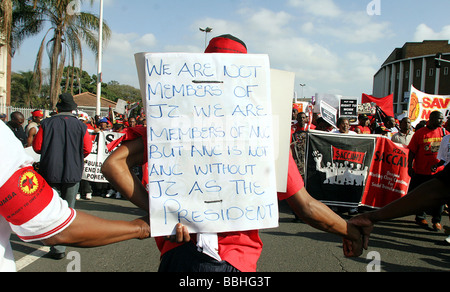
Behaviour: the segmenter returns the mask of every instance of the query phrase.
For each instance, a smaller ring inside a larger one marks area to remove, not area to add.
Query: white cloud
[[[136,40],[135,44],[137,48],[141,48],[145,49],[146,48],[150,48],[148,49],[155,47],[156,43],[157,45],[156,37],[152,34],[145,34],[145,35]]]
[[[329,35],[341,39],[350,43],[374,43],[382,39],[393,37],[389,22],[379,22],[374,20],[375,18],[367,15],[365,12],[348,12],[342,17],[341,22],[333,26],[328,27]],[[327,29],[324,30],[326,33]]]
[[[102,64],[103,70],[103,77],[105,82],[112,80],[118,81],[122,84],[127,84],[138,87],[138,81],[134,56],[135,53],[152,51],[156,47],[157,43],[156,37],[152,34],[148,34],[140,35],[136,33],[120,33],[113,31],[110,39],[106,45],[103,54],[103,60]],[[84,62],[85,70],[89,72],[97,72],[97,63],[95,59],[90,62]]]
[[[414,41],[419,42],[421,42],[425,40],[449,40],[450,38],[450,25],[446,26],[444,26],[440,32],[436,32],[431,28],[425,24],[421,23],[423,24],[418,25],[416,29],[414,37]]]
[[[304,23],[301,27],[301,31],[305,33],[309,33],[313,32],[315,27],[313,23],[311,22],[306,22],[308,23]]]
[[[341,54],[342,40],[348,43],[359,43],[372,41],[371,38],[382,38],[379,32],[386,26],[378,27],[376,23],[357,15],[351,18],[349,13],[342,12],[330,1],[322,1],[320,5],[330,4],[334,13],[321,13],[327,15],[335,15],[339,12],[341,20],[315,22],[311,21],[299,24],[294,16],[295,12],[289,13],[285,11],[272,11],[267,9],[251,10],[246,9],[238,11],[242,16],[242,22],[211,18],[198,20],[192,27],[196,27],[206,23],[214,28],[213,35],[229,33],[239,37],[246,42],[250,53],[260,53],[269,54],[272,68],[296,72],[296,89],[301,82],[307,84],[304,90],[305,96],[311,96],[318,92],[333,93],[347,95],[359,95],[363,89],[369,91],[372,87],[373,75],[379,62],[375,55],[369,52],[345,51]],[[328,47],[330,35],[339,41],[338,45]],[[292,1],[299,5],[306,5],[305,1]],[[313,1],[307,3],[313,5]]]
[[[133,56],[136,52],[148,51],[154,48],[157,44],[156,37],[152,34],[146,34],[142,36],[136,33],[122,33],[112,32],[111,38],[108,42],[106,47],[104,51],[104,59],[113,59],[117,57],[126,57]]]
[[[363,52],[351,51],[353,52],[348,52],[342,62],[349,65],[342,67],[346,68],[348,76],[352,76],[352,82],[367,83],[373,81],[367,77],[372,77],[377,70],[377,67],[379,67],[380,61],[375,54],[368,52]]]
[[[341,44],[336,41],[354,44],[360,44],[385,38],[390,24],[377,22],[362,13],[342,11],[332,0],[309,1],[299,0],[290,0],[290,4],[321,16],[322,21],[318,21],[314,18],[302,23],[296,15],[297,11],[273,11],[265,8],[257,9],[239,9],[236,15],[240,17],[236,20],[217,19],[210,17],[195,20],[190,27],[190,33],[206,25],[213,27],[213,32],[207,38],[223,34],[233,34],[246,42],[250,53],[261,53],[268,54],[273,68],[295,72],[297,78],[296,83],[306,83],[305,96],[315,95],[316,91],[346,95],[359,94],[359,88],[366,88],[371,89],[373,77],[379,62],[375,55],[368,52],[347,51],[341,52]],[[158,45],[158,41],[153,34],[138,35],[137,33],[120,33],[114,32],[105,53],[105,80],[115,80],[137,86],[137,81],[134,59],[134,53],[144,51],[179,52],[202,52],[206,34],[196,33],[191,38],[195,38],[194,43],[191,39],[185,46],[181,42],[185,37],[181,35],[174,44],[166,44],[162,47]],[[123,64],[118,70],[116,64]],[[330,42],[331,37],[336,40]]]
[[[336,17],[341,16],[342,12],[338,6],[331,0],[289,0],[288,3],[290,6],[299,8],[306,13],[312,15],[316,16],[331,17]]]
[[[365,9],[360,11],[349,11],[343,10],[332,0],[289,0],[288,5],[293,6],[306,21],[301,27],[301,31],[312,35],[317,34],[328,37],[331,39],[336,39],[350,43],[358,44],[370,42],[375,42],[381,39],[393,36],[389,22],[380,22],[379,19],[368,15]]]
[[[257,31],[261,33],[266,35],[266,38],[272,37],[277,35],[289,33],[287,26],[293,17],[289,14],[283,11],[278,12],[274,12],[267,9],[261,9],[255,12],[255,11],[248,9],[243,9],[238,13],[249,17],[246,21],[246,29],[252,31]]]

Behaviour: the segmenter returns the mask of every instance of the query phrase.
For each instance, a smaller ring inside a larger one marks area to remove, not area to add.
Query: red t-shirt
[[[316,126],[312,124],[306,124],[304,127],[300,128],[297,123],[296,125],[291,126],[291,132],[297,133],[298,132],[303,131],[303,132],[308,130],[308,125],[310,130],[315,130],[316,128]]]
[[[423,175],[433,175],[443,170],[444,168],[443,166],[439,168],[436,173],[431,172],[431,167],[439,162],[437,156],[440,146],[443,137],[450,133],[443,128],[439,128],[432,130],[427,127],[423,127],[414,134],[408,147],[411,152],[415,154],[415,157],[413,167],[415,173]]]
[[[361,134],[371,134],[371,131],[369,127],[359,125],[355,127],[354,127],[353,131],[357,132],[358,133],[356,130],[357,129],[359,129]]]
[[[258,229],[253,231],[237,232],[231,232],[218,234],[219,252],[220,257],[237,269],[242,272],[256,272],[257,264],[262,251],[263,244],[259,236]],[[296,164],[291,154],[290,155],[287,188],[287,193],[278,193],[278,200],[285,200],[289,198],[299,191],[304,188],[304,182],[299,172]],[[146,133],[145,127],[141,130],[136,128],[127,128],[123,137],[118,141],[112,142],[111,148],[119,142],[133,140],[142,137],[145,144],[147,144]],[[161,237],[155,239],[162,256],[168,251],[181,245],[168,241]],[[143,166],[143,178],[148,180],[148,167]],[[191,237],[195,243],[196,237],[195,235]],[[147,181],[143,181],[144,185],[147,185]],[[147,161],[147,155],[144,160]]]

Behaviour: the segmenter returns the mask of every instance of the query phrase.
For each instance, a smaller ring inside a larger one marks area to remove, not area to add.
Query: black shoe
[[[65,252],[61,253],[58,253],[50,252],[49,251],[48,256],[53,259],[58,260],[64,259],[66,255]]]

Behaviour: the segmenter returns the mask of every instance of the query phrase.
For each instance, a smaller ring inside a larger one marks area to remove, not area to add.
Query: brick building
[[[450,95],[450,63],[442,62],[442,68],[436,68],[435,59],[437,53],[443,53],[443,59],[450,60],[450,46],[448,40],[432,40],[421,42],[408,42],[401,48],[396,48],[383,64],[374,77],[373,95],[376,97],[384,97],[393,93],[394,95],[394,112],[400,114],[408,109],[409,98],[411,85],[420,90],[429,94]]]

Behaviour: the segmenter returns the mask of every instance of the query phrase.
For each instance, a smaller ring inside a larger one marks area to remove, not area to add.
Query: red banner
[[[363,205],[380,208],[406,195],[408,191],[410,180],[408,173],[408,156],[409,150],[385,138],[377,138],[376,146],[372,164],[361,203]]]
[[[408,149],[401,146],[384,137],[372,135],[342,135],[316,131],[311,131],[308,135],[306,151],[305,184],[308,191],[314,198],[328,205],[352,208],[362,206],[374,208],[381,208],[406,195],[411,180],[408,174]]]

